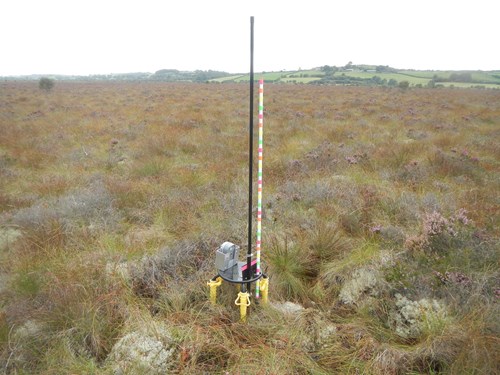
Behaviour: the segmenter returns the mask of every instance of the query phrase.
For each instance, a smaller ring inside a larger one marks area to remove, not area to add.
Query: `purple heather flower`
[[[357,158],[354,156],[349,156],[345,157],[345,160],[350,164],[357,164],[358,162]]]

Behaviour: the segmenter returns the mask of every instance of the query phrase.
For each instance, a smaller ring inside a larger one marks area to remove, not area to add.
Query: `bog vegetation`
[[[116,373],[241,374],[487,374],[499,373],[499,244],[500,90],[431,89],[282,85],[266,85],[265,102],[264,211],[263,263],[270,278],[270,307],[252,307],[247,324],[239,323],[234,301],[236,293],[229,284],[222,288],[218,307],[209,305],[207,282],[214,273],[214,251],[223,241],[246,244],[247,85],[233,84],[111,83],[58,83],[47,96],[34,82],[6,82],[0,88],[0,365],[6,374],[112,374]]]

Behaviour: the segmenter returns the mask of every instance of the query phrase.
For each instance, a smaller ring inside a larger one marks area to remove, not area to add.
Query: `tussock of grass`
[[[326,262],[329,262],[339,257],[350,249],[350,244],[343,236],[339,229],[337,227],[327,223],[318,223],[307,235],[304,241],[305,243],[309,242],[309,247],[316,262],[320,265]]]
[[[270,270],[276,290],[281,297],[286,299],[295,298],[302,299],[307,297],[307,282],[315,272],[308,257],[307,249],[302,249],[300,245],[293,243],[289,238],[268,237],[267,242],[268,254],[266,258],[269,265]]]

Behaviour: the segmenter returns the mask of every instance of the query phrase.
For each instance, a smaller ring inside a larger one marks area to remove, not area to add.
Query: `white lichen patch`
[[[18,327],[13,331],[13,338],[18,341],[27,340],[32,340],[40,335],[43,330],[43,325],[35,320],[27,320],[25,323]]]
[[[17,229],[5,227],[0,227],[0,265],[3,260],[9,257],[9,248],[18,240],[22,237],[22,232]],[[7,289],[9,275],[2,269],[0,269],[0,293]]]
[[[163,228],[156,226],[152,226],[147,228],[134,228],[128,231],[128,232],[125,236],[125,243],[127,247],[136,246],[143,246],[149,242],[160,243],[166,241],[167,237]]]
[[[295,328],[287,328],[285,335],[295,334],[292,340],[300,344],[303,349],[308,352],[313,352],[326,347],[335,339],[337,332],[337,327],[321,312],[313,308],[301,309],[303,310],[298,310],[296,314],[292,316],[293,322],[291,325]]]
[[[112,349],[107,361],[111,363],[115,374],[129,374],[136,373],[159,374],[166,374],[171,366],[172,362],[176,360],[175,355],[175,346],[169,332],[165,327],[162,327],[153,334],[147,332],[137,331],[128,333],[117,342]]]
[[[29,360],[30,352],[31,347],[42,339],[44,334],[44,325],[38,321],[32,320],[28,320],[21,325],[13,327],[9,336],[9,344],[10,356],[9,363],[15,367],[20,364],[24,363]]]
[[[271,303],[271,306],[283,313],[286,314],[297,314],[304,310],[304,308],[302,305],[298,304],[288,301],[282,303],[278,302]]]
[[[329,340],[337,333],[337,327],[331,323],[327,323],[321,327],[320,328],[318,333],[317,344],[322,347],[324,347]]]
[[[105,265],[105,274],[107,279],[112,281],[116,280],[117,281],[119,280],[129,284],[131,280],[129,264],[122,262],[118,263],[110,262]]]
[[[422,299],[418,301],[412,301],[406,297],[398,293],[396,296],[396,310],[390,314],[390,321],[396,332],[399,336],[406,338],[416,338],[420,336],[424,329],[433,327],[435,322],[443,322],[446,317],[446,309],[439,301],[435,300]]]
[[[345,281],[339,294],[340,301],[345,304],[353,304],[358,303],[362,296],[368,295],[369,296],[377,296],[379,293],[378,287],[381,278],[379,271],[373,269],[361,268],[354,271],[351,277]]]
[[[397,255],[390,251],[386,250],[382,250],[380,253],[378,261],[381,267],[391,267],[395,265],[396,263]]]
[[[12,228],[0,228],[0,251],[4,251],[8,249],[10,245],[14,243],[22,236],[22,232],[19,230]]]

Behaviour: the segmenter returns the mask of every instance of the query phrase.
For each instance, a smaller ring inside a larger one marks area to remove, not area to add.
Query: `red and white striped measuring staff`
[[[261,245],[262,225],[261,227],[262,219],[262,180],[263,144],[263,91],[264,79],[259,79],[259,110],[258,119],[259,117],[258,126],[258,200],[257,204],[258,208],[257,213],[257,226],[256,249],[256,261],[257,259],[256,270],[257,274],[261,274]],[[260,280],[257,280],[256,285],[256,289],[255,293],[257,299],[260,295]]]

